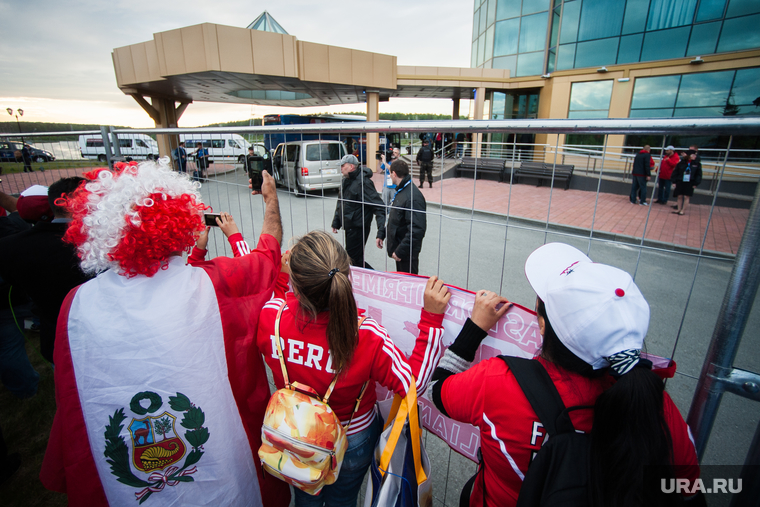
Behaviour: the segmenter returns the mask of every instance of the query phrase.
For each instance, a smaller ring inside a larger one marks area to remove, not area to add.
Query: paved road
[[[500,292],[510,299],[530,307],[534,304],[535,296],[524,276],[523,265],[529,253],[545,242],[564,241],[588,252],[591,258],[626,270],[632,274],[651,306],[651,320],[647,342],[648,352],[675,358],[679,372],[666,388],[686,416],[732,268],[732,260],[698,258],[684,253],[639,250],[631,245],[586,239],[556,231],[546,231],[544,224],[512,219],[508,229],[505,218],[490,214],[457,211],[430,204],[428,208],[428,229],[423,245],[420,263],[421,274],[437,274],[449,283],[474,290],[483,288]],[[760,406],[728,394],[724,399],[703,463],[742,464],[760,417]],[[217,211],[229,210],[242,225],[245,237],[249,239],[259,234],[263,208],[260,196],[249,195],[240,175],[229,174],[204,185],[202,192]],[[286,247],[291,239],[314,229],[329,230],[338,194],[331,191],[324,196],[295,197],[281,188],[280,201]],[[757,351],[755,330],[760,326],[759,312],[755,310],[747,327],[748,332],[738,355],[736,367],[760,372],[760,355]],[[396,266],[374,244],[375,228],[374,223],[365,258],[377,269],[392,270]],[[213,240],[221,253],[225,246],[218,231]],[[684,322],[676,345],[682,318]],[[337,237],[343,241],[342,230]]]

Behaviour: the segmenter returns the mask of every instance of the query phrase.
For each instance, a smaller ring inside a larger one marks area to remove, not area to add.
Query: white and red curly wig
[[[96,274],[107,269],[116,269],[122,275],[129,277],[140,275],[151,276],[168,265],[169,258],[176,253],[189,250],[194,244],[198,233],[204,229],[202,214],[207,207],[202,203],[198,183],[190,181],[186,175],[172,171],[168,164],[168,157],[156,161],[117,163],[113,172],[103,167],[83,174],[88,181],[71,194],[61,198],[61,204],[67,208],[73,219],[63,239],[77,246],[83,272]]]

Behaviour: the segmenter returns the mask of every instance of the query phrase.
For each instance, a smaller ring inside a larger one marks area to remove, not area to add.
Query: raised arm
[[[274,237],[278,243],[282,244],[282,226],[278,198],[275,181],[267,172],[262,172],[263,182],[261,191],[252,191],[252,195],[262,194],[265,205],[265,210],[264,221],[262,227],[262,234],[268,234]],[[249,189],[251,187],[250,180],[249,181]]]
[[[471,319],[468,318],[456,339],[446,351],[432,376],[432,394],[431,399],[439,410],[447,414],[441,398],[441,388],[445,380],[451,376],[469,369],[481,342],[487,335],[488,330],[492,328],[496,323],[512,306],[506,299],[492,292],[482,290],[477,293]]]

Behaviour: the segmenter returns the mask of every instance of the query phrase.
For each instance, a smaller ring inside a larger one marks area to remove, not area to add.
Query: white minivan
[[[156,159],[159,155],[158,144],[154,139],[145,134],[132,134],[118,133],[119,145],[119,149],[122,156],[128,159]],[[79,135],[80,154],[83,158],[94,159],[104,162],[107,160],[103,140],[100,134]]]
[[[202,133],[198,134],[179,134],[180,141],[185,142],[185,148],[189,156],[194,151],[199,143],[209,152],[209,159],[215,161],[233,161],[244,164],[250,143],[238,134],[223,133],[217,134],[209,134]]]
[[[290,189],[297,195],[304,195],[304,192],[340,188],[342,177],[340,166],[340,160],[347,152],[343,142],[335,140],[314,140],[310,141],[294,141],[280,144],[275,149],[273,157],[274,174],[276,183]]]

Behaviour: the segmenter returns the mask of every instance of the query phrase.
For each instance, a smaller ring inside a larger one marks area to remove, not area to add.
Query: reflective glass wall
[[[707,117],[748,115],[755,116],[760,115],[760,67],[736,70],[650,77],[639,77],[635,81],[630,113],[629,117]]]
[[[510,69],[511,76],[537,75],[558,70],[688,57],[760,48],[760,0],[475,0],[471,67]]]

